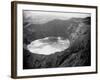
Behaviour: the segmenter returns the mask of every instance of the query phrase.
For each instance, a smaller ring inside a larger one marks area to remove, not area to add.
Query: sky
[[[24,10],[23,13],[24,17],[24,21],[27,21],[31,23],[38,24],[42,24],[46,23],[55,19],[66,20],[67,20],[71,18],[84,18],[90,16],[90,14],[88,13],[77,13],[73,12],[75,13],[69,12],[52,12],[48,11],[50,12],[44,11],[34,11],[28,10]]]

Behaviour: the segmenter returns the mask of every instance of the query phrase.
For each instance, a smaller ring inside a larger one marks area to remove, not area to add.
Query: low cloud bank
[[[56,53],[54,52],[59,52],[63,51],[69,47],[70,45],[70,41],[68,39],[64,39],[60,37],[47,37],[45,38],[36,40],[31,42],[27,47],[30,52],[34,53],[48,55]]]

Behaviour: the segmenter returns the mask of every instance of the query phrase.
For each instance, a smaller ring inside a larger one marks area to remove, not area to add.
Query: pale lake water
[[[44,37],[46,38],[39,39],[32,41],[28,46],[27,44],[27,48],[31,53],[42,54],[47,55],[54,54],[54,53],[63,51],[69,47],[70,45],[70,41],[68,39],[64,39],[60,37]]]

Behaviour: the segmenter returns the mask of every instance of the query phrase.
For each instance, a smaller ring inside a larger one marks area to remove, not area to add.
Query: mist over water
[[[63,51],[69,47],[70,45],[70,41],[68,39],[64,39],[61,37],[44,37],[46,38],[38,39],[33,41],[28,45],[27,46],[28,50],[32,53],[42,54],[47,55],[54,54],[55,52],[59,52]]]

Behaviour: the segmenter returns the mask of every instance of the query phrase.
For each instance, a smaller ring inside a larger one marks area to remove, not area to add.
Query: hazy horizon
[[[63,20],[67,20],[71,18],[83,18],[88,17],[92,14],[86,13],[79,13],[65,12],[67,13],[63,12],[65,13],[61,12],[49,12],[51,11],[48,12],[44,11],[46,12],[42,11],[41,12],[39,11],[30,11],[24,10],[23,13],[24,17],[23,15],[24,19],[24,21],[25,21],[35,24],[43,24],[56,19]]]

